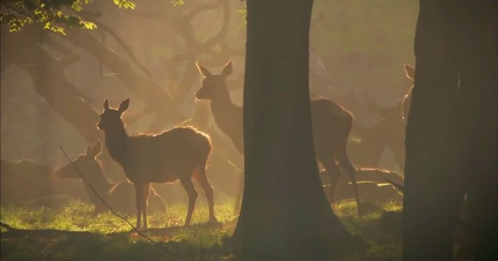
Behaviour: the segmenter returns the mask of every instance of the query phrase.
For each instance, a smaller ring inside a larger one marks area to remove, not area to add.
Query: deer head
[[[96,158],[101,152],[102,148],[102,144],[100,140],[97,140],[94,145],[88,144],[85,154],[81,154],[76,157],[71,163],[61,168],[55,172],[55,175],[60,178],[82,179],[81,178],[79,171],[84,174],[90,174],[95,173],[96,169],[94,168],[100,168],[99,162]],[[74,164],[78,170],[78,172],[73,165]]]
[[[122,101],[118,109],[113,109],[109,107],[109,104],[108,99],[105,99],[103,106],[104,107],[104,111],[100,115],[101,120],[98,122],[97,127],[98,129],[103,131],[117,125],[122,125],[121,116],[128,108],[129,107],[130,99],[125,99],[127,100]]]
[[[200,88],[195,95],[197,99],[202,100],[210,100],[222,98],[223,99],[229,97],[229,92],[226,86],[225,82],[227,77],[232,74],[233,68],[232,61],[228,61],[225,65],[223,69],[221,74],[217,75],[212,74],[209,70],[202,66],[197,62],[196,63],[198,69],[200,73],[204,78],[202,84]]]

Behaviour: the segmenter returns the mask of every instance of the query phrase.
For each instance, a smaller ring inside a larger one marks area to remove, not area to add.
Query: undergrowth
[[[0,220],[16,229],[50,229],[93,232],[91,234],[63,235],[56,237],[45,237],[27,236],[19,238],[6,237],[2,232],[1,241],[1,260],[14,261],[44,260],[59,261],[66,260],[77,261],[90,260],[94,261],[115,260],[180,260],[170,255],[166,254],[164,248],[186,260],[198,261],[219,260],[230,260],[230,256],[226,251],[226,244],[234,227],[236,217],[233,213],[233,201],[227,201],[214,207],[218,220],[225,225],[216,227],[202,226],[208,219],[208,212],[207,205],[202,202],[198,202],[192,218],[192,225],[186,228],[182,227],[186,211],[186,205],[177,205],[169,206],[166,214],[148,215],[149,228],[159,228],[172,227],[177,228],[161,236],[151,235],[152,239],[159,243],[162,247],[157,246],[133,232],[128,224],[111,213],[105,213],[94,216],[92,206],[75,200],[58,211],[46,208],[28,210],[15,207],[1,207]],[[391,239],[383,233],[378,224],[381,215],[380,211],[371,213],[360,218],[356,216],[356,204],[352,201],[343,201],[333,206],[334,211],[346,227],[355,234],[359,234],[369,242],[370,247],[367,253],[353,255],[343,260],[356,260],[389,261],[400,260],[401,253],[399,239]],[[395,210],[400,209],[400,203],[393,202],[382,206],[384,210]],[[128,218],[131,223],[135,224],[135,218]]]

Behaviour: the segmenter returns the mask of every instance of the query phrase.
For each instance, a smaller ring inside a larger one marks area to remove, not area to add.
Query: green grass
[[[176,227],[161,235],[154,234],[150,237],[160,244],[163,248],[159,247],[130,231],[131,227],[122,220],[111,213],[100,214],[96,216],[92,215],[93,207],[77,200],[67,205],[61,210],[57,211],[45,208],[34,210],[29,210],[13,207],[2,207],[0,213],[1,221],[17,229],[51,229],[92,232],[92,234],[68,234],[57,236],[44,236],[6,237],[2,232],[1,251],[1,260],[13,261],[44,260],[58,261],[67,260],[75,261],[82,260],[131,260],[177,260],[164,253],[163,247],[187,260],[229,260],[229,256],[224,247],[234,226],[233,203],[232,201],[226,201],[222,204],[217,204],[215,212],[218,219],[225,226],[217,227],[201,226],[208,221],[207,205],[203,202],[198,202],[197,206],[192,218],[192,227],[182,228],[186,211],[186,205],[177,205],[168,207],[166,215],[150,215],[148,219],[150,228]],[[343,260],[370,260],[375,261],[400,260],[400,243],[383,235],[378,226],[380,215],[379,211],[372,213],[360,218],[356,217],[356,204],[352,201],[344,201],[334,206],[334,210],[347,228],[368,240],[371,246],[367,253],[351,256]],[[399,203],[391,203],[382,207],[387,210],[395,210],[400,208]],[[135,218],[129,218],[130,223],[135,224]]]

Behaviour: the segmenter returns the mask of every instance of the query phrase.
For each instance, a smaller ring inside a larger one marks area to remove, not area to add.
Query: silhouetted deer
[[[135,214],[135,208],[133,202],[135,192],[133,184],[128,182],[120,182],[116,184],[110,183],[105,176],[101,163],[96,157],[101,154],[102,144],[99,139],[93,146],[89,144],[85,153],[78,156],[70,163],[56,171],[54,174],[60,178],[75,179],[82,180],[81,174],[88,182],[83,183],[91,202],[95,207],[94,213],[101,213],[109,210],[100,198],[105,199],[107,204],[115,211],[119,213],[131,216]],[[151,187],[148,207],[155,213],[166,213],[166,207],[164,200]]]
[[[349,175],[355,189],[355,197],[359,208],[359,197],[356,189],[355,172],[354,166],[350,163],[346,151],[346,144],[352,127],[353,117],[351,113],[335,103],[327,99],[321,98],[312,98],[311,105],[314,145],[318,159],[330,175],[331,182],[330,191],[331,199],[341,175],[339,165],[344,168]],[[198,63],[197,64],[200,74],[204,77],[202,85],[195,95],[197,99],[201,99],[210,100],[211,110],[216,123],[221,130],[230,137],[239,153],[244,154],[242,115],[242,108],[237,106],[231,102],[230,96],[225,82],[227,77],[231,74],[233,69],[232,63],[230,60],[223,69],[221,74],[215,75]]]
[[[83,188],[83,185],[79,182],[64,181],[56,178],[53,174],[52,168],[33,160],[25,159],[14,161],[1,158],[0,168],[1,204],[6,205],[26,206],[27,201],[30,203],[30,207],[47,206],[57,205],[57,202],[51,202],[51,196],[65,194],[77,199],[88,202],[88,198]],[[43,198],[45,200],[37,200]]]
[[[141,217],[143,217],[144,228],[147,228],[147,201],[149,194],[150,183],[167,183],[179,180],[187,192],[189,200],[185,226],[190,224],[193,211],[198,194],[191,179],[198,181],[205,192],[209,207],[209,213],[210,221],[216,221],[214,214],[214,193],[206,175],[206,166],[211,150],[211,145],[209,137],[191,127],[179,127],[168,130],[156,135],[145,135],[129,136],[126,131],[121,116],[127,109],[129,105],[130,99],[123,100],[118,109],[110,108],[107,98],[103,103],[104,110],[100,116],[101,120],[97,125],[98,129],[104,131],[105,143],[111,157],[121,165],[127,177],[135,185],[136,199],[137,228],[141,228]]]
[[[404,96],[402,102],[401,100],[401,105],[402,115],[403,119],[408,120],[411,103],[413,84],[409,89],[408,93]],[[407,78],[413,80],[415,76],[415,68],[411,66],[408,64],[404,64],[404,68],[406,75]]]

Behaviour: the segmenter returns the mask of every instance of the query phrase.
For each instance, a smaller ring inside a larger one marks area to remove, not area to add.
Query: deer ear
[[[109,110],[109,102],[107,98],[106,98],[103,105],[104,109],[105,110]]]
[[[86,149],[86,155],[91,155],[92,151],[93,148],[91,144],[88,144],[88,145]]]
[[[208,70],[202,66],[201,66],[199,62],[196,61],[196,65],[198,69],[200,74],[205,78],[213,75],[212,74],[209,70]]]
[[[121,114],[127,110],[129,106],[130,100],[129,98],[125,100],[121,102],[121,103],[118,109],[118,112]]]
[[[412,79],[414,79],[415,75],[415,69],[411,66],[410,65],[405,63],[404,66],[404,68],[407,78]]]
[[[91,149],[91,156],[94,157],[98,156],[101,152],[102,148],[102,143],[100,139],[98,140],[97,140]],[[88,151],[87,154],[88,156]]]
[[[232,74],[233,70],[233,67],[232,62],[230,59],[225,65],[222,72],[222,76],[226,77]]]

